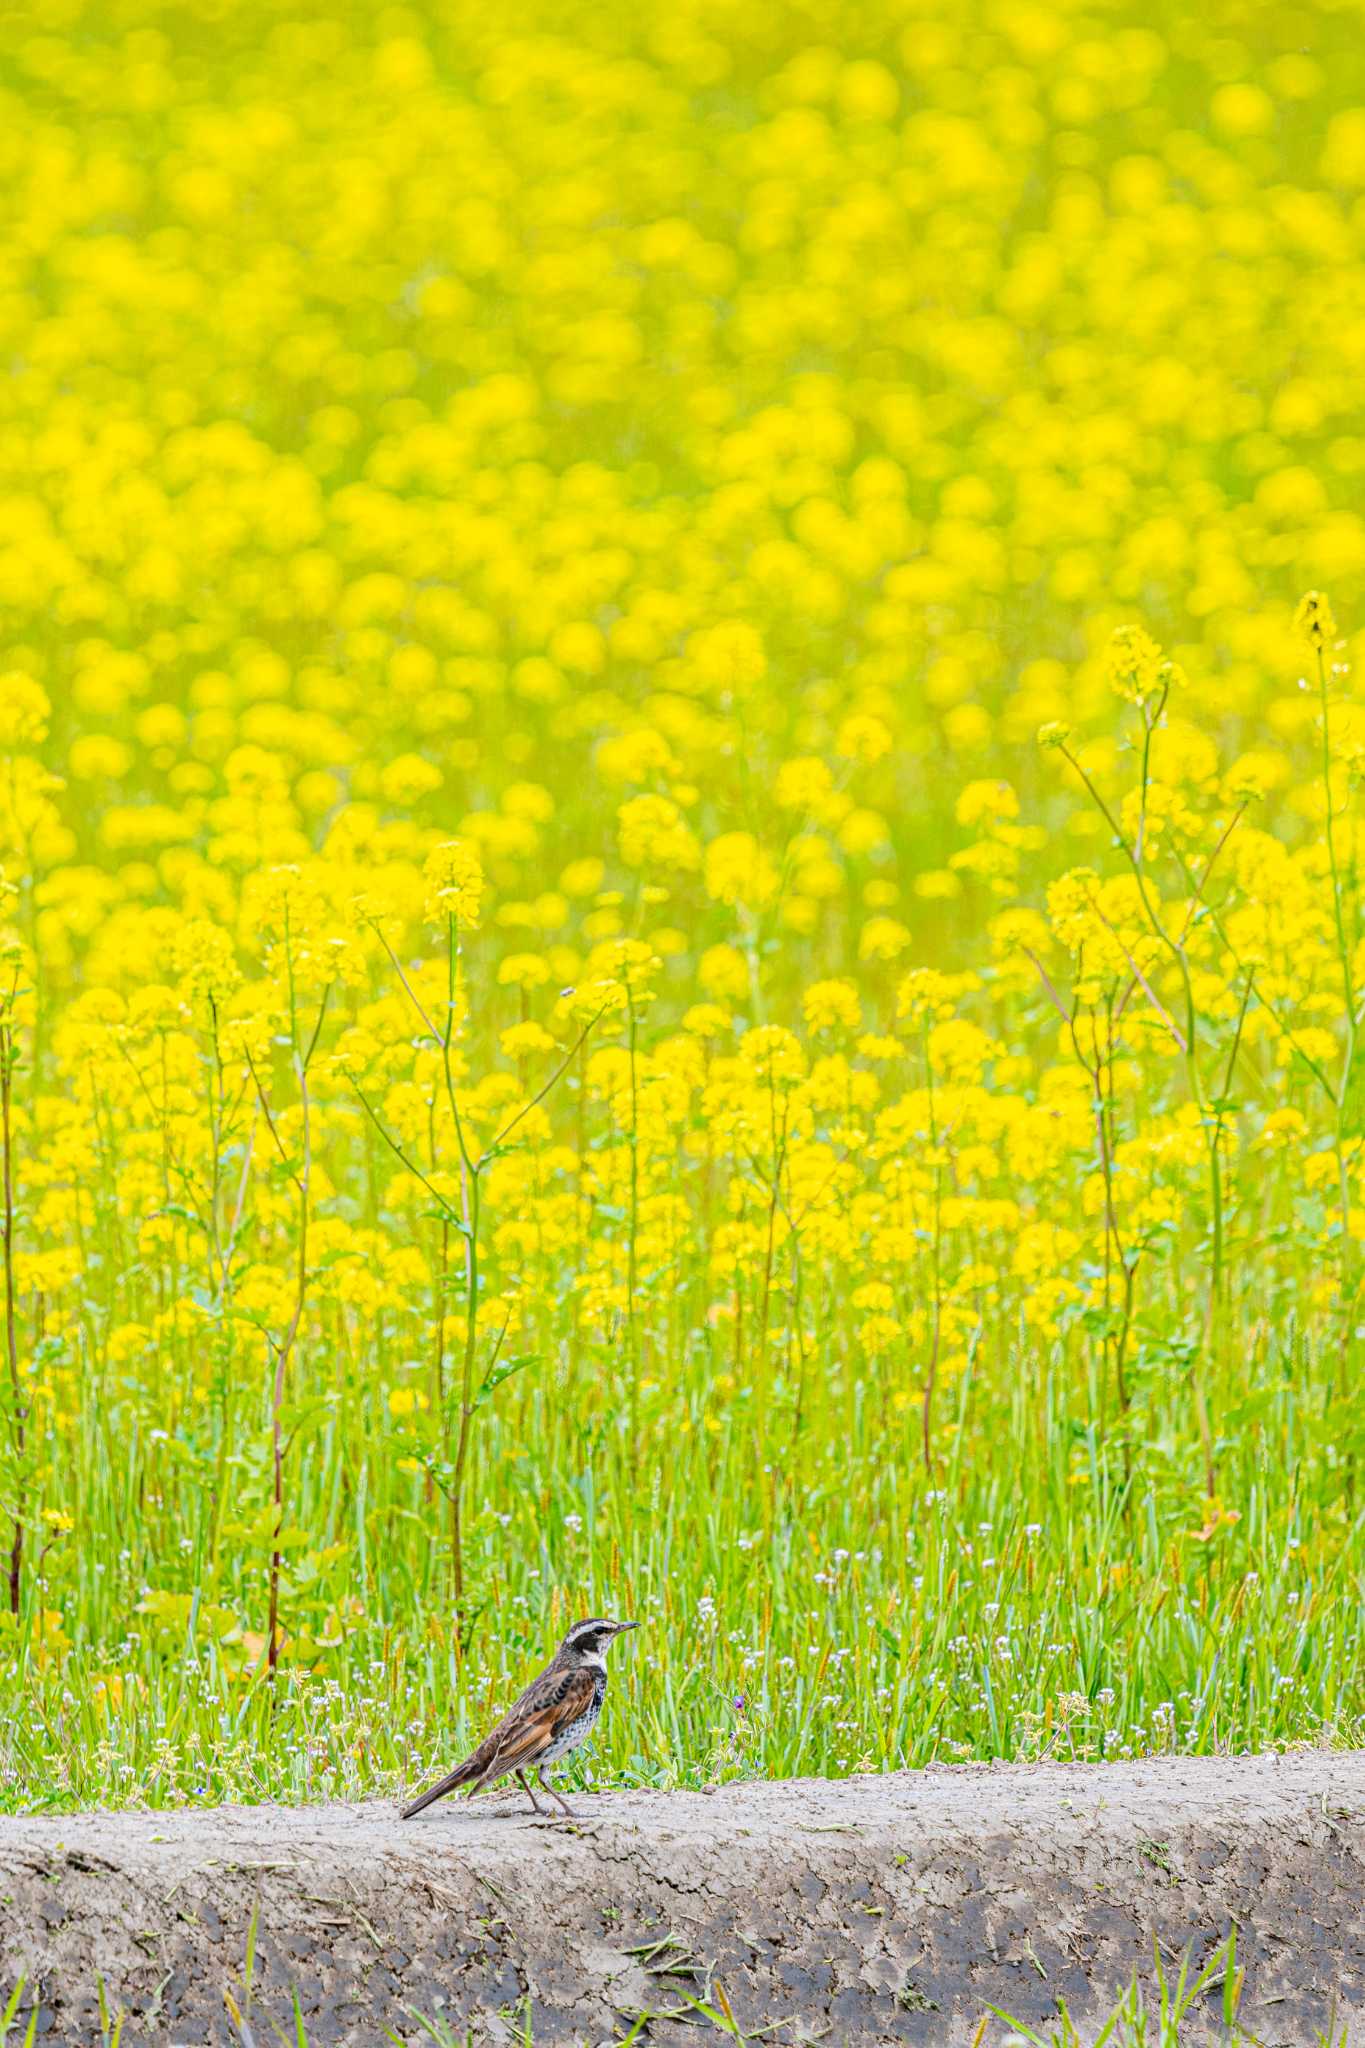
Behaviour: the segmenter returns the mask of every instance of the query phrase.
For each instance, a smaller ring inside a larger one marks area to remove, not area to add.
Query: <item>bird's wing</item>
[[[558,1676],[552,1685],[530,1687],[522,1700],[484,1742],[469,1763],[478,1766],[480,1784],[533,1763],[550,1748],[562,1732],[589,1711],[596,1687],[592,1672],[580,1669]]]
[[[410,1818],[435,1801],[465,1784],[477,1789],[534,1761],[552,1744],[559,1732],[581,1716],[590,1706],[594,1690],[593,1674],[585,1670],[562,1672],[552,1665],[536,1676],[496,1726],[461,1764],[403,1810],[402,1818]]]

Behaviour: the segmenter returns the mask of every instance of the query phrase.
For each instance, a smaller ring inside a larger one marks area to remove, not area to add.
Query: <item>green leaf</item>
[[[477,1408],[487,1402],[498,1387],[517,1373],[542,1362],[541,1354],[526,1354],[513,1357],[491,1367],[474,1397],[473,1406]]]
[[[202,1218],[186,1205],[172,1201],[162,1204],[159,1210],[155,1213],[159,1216],[168,1216],[184,1221],[196,1229],[203,1231],[206,1227]]]
[[[1233,1438],[1251,1423],[1258,1421],[1271,1411],[1287,1389],[1283,1384],[1259,1389],[1225,1410],[1220,1418],[1220,1432]]]
[[[341,1264],[363,1260],[365,1254],[353,1249],[339,1248],[328,1252],[309,1270],[313,1277],[321,1277],[329,1273]]]
[[[306,1530],[296,1527],[283,1527],[277,1540],[275,1534],[276,1509],[268,1502],[250,1521],[224,1522],[222,1533],[227,1540],[283,1552],[307,1548],[314,1540]]]
[[[286,1433],[292,1436],[305,1427],[317,1423],[332,1412],[337,1405],[335,1393],[329,1389],[326,1393],[294,1402],[287,1402],[282,1405],[280,1416],[281,1426]]]
[[[504,1142],[493,1142],[482,1154],[479,1161],[480,1170],[493,1161],[516,1154],[525,1150],[527,1141],[523,1139],[514,1139]]]

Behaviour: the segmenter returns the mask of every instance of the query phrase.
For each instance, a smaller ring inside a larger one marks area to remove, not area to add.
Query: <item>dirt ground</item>
[[[1074,2014],[1097,2012],[1136,1971],[1150,1979],[1154,1942],[1168,1964],[1204,1958],[1235,1922],[1249,1985],[1242,2016],[1263,2042],[1303,2048],[1331,2023],[1365,2048],[1365,1753],[1319,1753],[1087,1766],[948,1767],[834,1784],[817,1781],[733,1785],[711,1793],[580,1794],[578,1822],[543,1823],[510,1796],[447,1800],[406,1825],[383,1803],[293,1810],[268,1807],[0,1821],[0,1998],[24,1974],[43,2044],[97,2042],[97,1990],[128,2011],[121,2048],[236,2042],[223,1992],[246,2003],[252,1917],[257,1928],[249,1997],[256,2042],[294,2037],[294,1992],[312,2045],[428,2039],[411,2014],[440,2015],[479,2043],[522,2041],[528,2004],[536,2046],[620,2041],[643,2012],[657,2015],[639,2038],[662,2044],[700,2041],[685,2001],[720,1983],[744,2032],[774,2043],[967,2043],[991,2006],[1040,2024],[1065,2000]]]

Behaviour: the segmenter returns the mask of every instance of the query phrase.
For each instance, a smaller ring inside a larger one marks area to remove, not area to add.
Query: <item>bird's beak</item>
[[[619,1634],[625,1632],[638,1628],[641,1624],[637,1621],[623,1621],[614,1624],[614,1631]]]

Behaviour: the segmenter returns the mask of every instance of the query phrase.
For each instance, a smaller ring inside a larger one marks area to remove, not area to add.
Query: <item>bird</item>
[[[573,1623],[552,1658],[475,1750],[450,1773],[402,1809],[400,1818],[408,1820],[453,1790],[468,1784],[471,1796],[499,1778],[514,1775],[539,1815],[545,1813],[524,1772],[534,1768],[543,1790],[555,1798],[566,1815],[576,1817],[565,1799],[544,1777],[544,1770],[577,1749],[593,1730],[601,1710],[607,1682],[605,1649],[613,1638],[639,1626],[637,1622],[590,1618]]]

